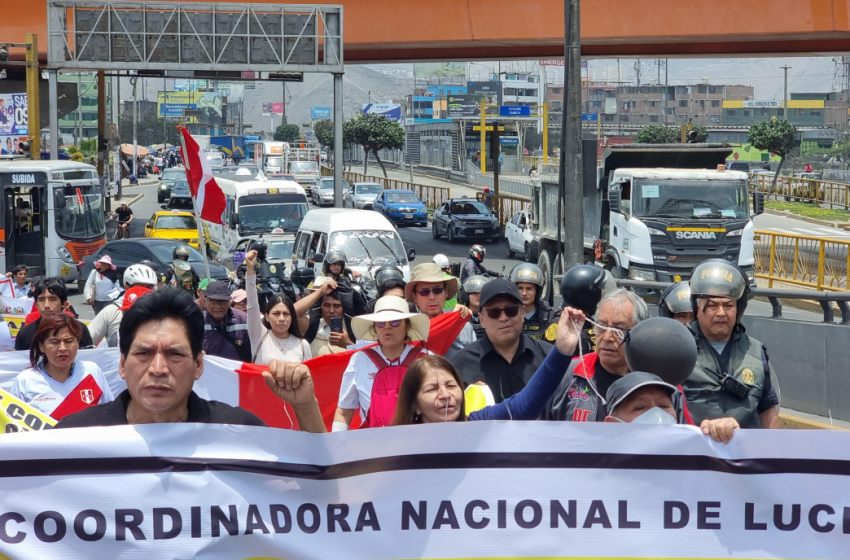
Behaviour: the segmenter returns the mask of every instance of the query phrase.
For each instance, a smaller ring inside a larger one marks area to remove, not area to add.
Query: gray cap
[[[633,393],[641,388],[651,386],[660,388],[668,392],[672,396],[677,391],[676,387],[665,382],[657,375],[645,372],[632,372],[625,375],[613,383],[609,388],[606,396],[608,413],[612,415],[616,408]]]
[[[205,293],[206,298],[214,300],[230,301],[231,297],[230,291],[224,282],[210,282]]]

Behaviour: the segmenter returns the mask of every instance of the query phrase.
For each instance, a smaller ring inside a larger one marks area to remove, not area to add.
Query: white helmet
[[[140,264],[135,264],[128,267],[125,271],[123,277],[123,281],[125,285],[135,285],[142,284],[155,288],[158,283],[157,277],[153,270],[149,266]]]
[[[444,254],[436,254],[432,259],[434,263],[438,264],[441,268],[445,268],[450,266],[448,257]]]

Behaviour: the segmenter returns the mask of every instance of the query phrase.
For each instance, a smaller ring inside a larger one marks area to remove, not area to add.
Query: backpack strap
[[[402,362],[401,365],[405,367],[405,368],[409,367],[412,362],[419,358],[423,351],[422,347],[413,347],[405,358]]]
[[[362,351],[375,365],[377,367],[379,372],[384,369],[390,366],[377,352],[374,348],[367,348]]]

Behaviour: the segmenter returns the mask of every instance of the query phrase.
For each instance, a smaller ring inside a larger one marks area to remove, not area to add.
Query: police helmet
[[[483,286],[491,279],[481,275],[473,275],[466,280],[463,285],[463,289],[466,294],[473,293],[481,293]]]
[[[590,265],[578,265],[569,269],[564,275],[561,281],[561,295],[565,306],[573,307],[581,310],[588,316],[595,314],[599,301],[601,300],[606,281],[606,270]]]
[[[261,239],[253,240],[249,246],[249,250],[257,250],[257,259],[262,261],[266,259],[268,249],[268,245],[265,240]]]
[[[663,292],[659,300],[658,305],[659,316],[663,317],[672,318],[677,314],[693,312],[690,297],[691,293],[688,281],[681,281],[670,286]]]
[[[188,261],[190,254],[189,250],[186,246],[182,245],[175,248],[172,253],[173,260],[181,260]]]
[[[722,297],[736,300],[737,304],[736,322],[740,323],[747,305],[750,288],[747,278],[743,271],[735,265],[721,259],[709,259],[698,265],[693,270],[689,283],[691,294],[690,298],[693,312],[697,315],[697,303],[698,299],[709,297]]]
[[[380,290],[384,284],[391,280],[396,280],[404,281],[403,272],[396,267],[387,265],[388,266],[383,266],[376,271],[374,277],[376,287]]]
[[[483,246],[479,244],[474,244],[470,249],[468,255],[472,258],[479,262],[479,263],[483,261],[486,255],[486,250]]]
[[[674,386],[682,384],[690,375],[696,363],[697,357],[697,350],[694,337],[685,325],[670,318],[656,317],[642,321],[628,332],[624,340],[625,357],[631,371],[645,371],[659,376],[666,382]]]
[[[306,289],[315,279],[315,270],[311,267],[299,267],[292,271],[290,278],[292,282],[296,285]]]
[[[535,284],[537,288],[535,291],[535,302],[539,301],[541,295],[543,283],[543,272],[537,265],[530,263],[522,263],[515,266],[511,271],[509,277],[510,282],[517,284],[523,282]]]

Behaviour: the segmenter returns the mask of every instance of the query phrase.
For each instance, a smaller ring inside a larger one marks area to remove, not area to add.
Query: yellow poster
[[[56,424],[56,420],[51,417],[46,415],[1,389],[0,390],[0,433],[13,433],[23,431],[37,431],[50,428]]]

